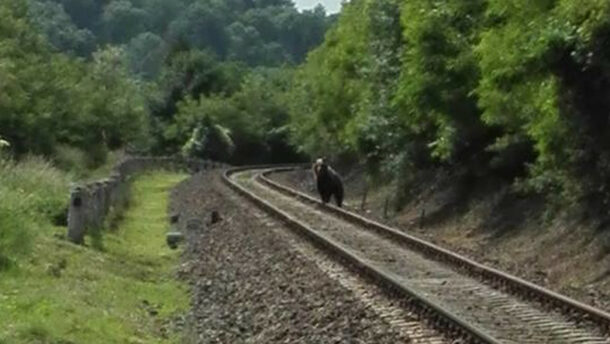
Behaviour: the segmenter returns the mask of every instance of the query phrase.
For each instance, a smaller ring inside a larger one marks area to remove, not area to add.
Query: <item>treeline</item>
[[[328,16],[321,7],[300,13],[289,0],[111,0],[17,0],[0,3],[0,136],[7,141],[14,156],[35,152],[68,164],[79,154],[95,165],[103,162],[106,152],[123,146],[142,153],[175,154],[223,160],[235,164],[300,160],[302,155],[340,157],[364,163],[373,177],[392,179],[405,186],[419,171],[440,168],[474,177],[500,176],[524,191],[541,193],[561,201],[594,205],[602,211],[610,200],[610,142],[607,138],[610,108],[610,50],[610,1],[526,0],[354,0],[345,4],[340,17]]]
[[[88,62],[53,51],[44,38],[31,28],[27,4],[22,1],[9,1],[0,3],[0,136],[10,143],[10,149],[17,157],[29,153],[49,156],[57,152],[64,152],[69,155],[76,149],[86,151],[89,158],[88,163],[95,165],[104,161],[107,150],[121,147],[129,143],[140,144],[146,140],[145,134],[148,124],[145,99],[142,86],[130,78],[120,59],[120,50],[110,47],[96,51]]]
[[[102,164],[109,150],[123,149],[146,154],[175,153],[222,160],[235,163],[288,160],[299,155],[287,143],[286,131],[280,127],[287,125],[288,111],[267,101],[278,96],[272,90],[288,83],[291,67],[304,60],[306,52],[323,41],[324,33],[335,18],[327,15],[322,7],[299,13],[290,0],[122,0],[104,1],[82,0],[15,0],[0,3],[0,136],[11,145],[6,151],[18,158],[30,154],[47,156],[68,169],[83,162],[92,167]]]
[[[354,0],[345,6],[336,26],[331,29],[322,45],[310,54],[305,64],[298,68],[290,96],[292,141],[306,153],[346,156],[365,162],[373,174],[408,180],[417,171],[439,167],[476,176],[495,175],[515,181],[518,189],[546,194],[553,199],[592,205],[604,212],[610,198],[610,143],[608,139],[610,106],[610,1],[530,0]]]
[[[78,56],[90,56],[93,51],[108,44],[124,46],[129,67],[136,75],[154,79],[159,73],[172,46],[181,41],[198,50],[207,50],[221,60],[241,61],[251,66],[276,66],[287,62],[294,63],[301,62],[309,50],[320,43],[330,21],[322,7],[299,13],[290,0],[119,0],[105,1],[83,0],[29,0],[31,16],[35,25],[45,33],[50,43],[59,50]]]

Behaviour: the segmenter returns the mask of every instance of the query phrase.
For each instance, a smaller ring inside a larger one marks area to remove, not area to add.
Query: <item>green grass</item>
[[[17,266],[0,272],[0,343],[179,343],[182,335],[172,330],[171,319],[184,313],[188,307],[187,286],[174,279],[174,271],[179,259],[179,251],[170,251],[165,244],[165,235],[168,225],[166,214],[169,189],[185,176],[163,172],[141,176],[133,183],[131,208],[125,213],[125,218],[116,231],[104,233],[104,251],[73,245],[50,234],[54,232],[64,232],[65,228],[51,228],[35,238],[33,248],[27,258],[19,260]]]
[[[35,237],[44,232],[53,218],[63,212],[67,203],[70,175],[54,167],[42,158],[36,157],[28,157],[19,162],[3,158],[0,153],[0,270],[12,264],[29,253]]]

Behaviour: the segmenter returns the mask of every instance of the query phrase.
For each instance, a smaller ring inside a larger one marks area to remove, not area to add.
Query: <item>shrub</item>
[[[529,2],[524,0],[506,1],[488,1],[487,16],[489,24],[475,50],[481,71],[482,79],[476,90],[483,113],[482,118],[488,125],[501,126],[508,136],[521,136],[531,141],[537,157],[530,169],[530,178],[523,183],[527,189],[556,196],[572,203],[577,202],[588,195],[593,195],[594,203],[609,202],[607,157],[610,151],[605,139],[610,126],[607,115],[610,105],[605,99],[610,79],[607,68],[610,59],[606,53],[608,40],[610,3],[601,0],[582,2],[569,0]],[[496,148],[510,145],[495,144]]]
[[[31,244],[33,237],[43,229],[45,225],[50,226],[52,218],[64,210],[66,204],[69,181],[68,175],[55,168],[45,160],[37,157],[28,157],[20,162],[16,162],[6,159],[0,159],[0,267],[5,267],[27,252]]]
[[[69,171],[73,173],[78,177],[84,176],[86,172],[85,169],[88,164],[88,157],[86,152],[78,148],[70,146],[64,145],[60,145],[56,147],[53,157],[54,165],[61,169],[65,171]]]

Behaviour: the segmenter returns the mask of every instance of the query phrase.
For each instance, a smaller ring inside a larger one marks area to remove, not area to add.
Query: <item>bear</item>
[[[324,204],[330,202],[331,196],[333,196],[338,207],[342,207],[344,194],[343,184],[341,179],[337,172],[332,169],[326,162],[324,158],[321,158],[316,160],[313,166],[313,171],[318,191]]]

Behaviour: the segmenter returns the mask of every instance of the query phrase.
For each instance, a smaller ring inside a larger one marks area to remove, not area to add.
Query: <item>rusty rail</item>
[[[502,342],[469,323],[468,323],[423,295],[399,282],[395,277],[374,267],[350,252],[345,250],[331,238],[316,232],[300,221],[272,205],[268,202],[250,192],[236,182],[231,179],[231,175],[251,169],[262,169],[270,166],[256,166],[254,167],[243,167],[226,170],[223,175],[223,180],[227,185],[238,193],[251,201],[285,223],[298,234],[310,239],[313,243],[331,253],[369,278],[381,282],[384,287],[406,298],[408,303],[420,313],[430,320],[435,327],[450,333],[454,337],[465,338],[468,342],[477,343],[498,344]],[[290,167],[281,167],[280,169],[290,169]]]

